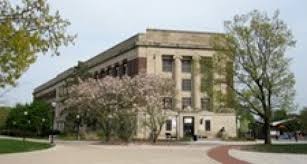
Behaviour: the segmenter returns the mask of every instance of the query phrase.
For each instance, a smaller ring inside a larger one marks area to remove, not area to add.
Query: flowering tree
[[[155,142],[165,121],[165,111],[163,111],[162,97],[168,96],[172,96],[173,85],[172,80],[162,78],[156,75],[149,75],[141,74],[132,78],[127,76],[120,78],[116,78],[108,76],[99,80],[92,79],[82,80],[77,84],[70,87],[69,92],[69,97],[65,103],[69,106],[76,106],[76,104],[83,107],[81,109],[94,114],[99,122],[103,131],[106,141],[109,141],[115,129],[119,129],[120,133],[116,132],[126,140],[132,137],[135,131],[136,124],[135,117],[137,112],[145,112],[149,119],[145,124],[151,131],[153,141]],[[125,135],[124,135],[120,132],[125,132]]]
[[[144,123],[145,127],[149,128],[151,133],[150,134],[150,139],[154,144],[157,140],[159,135],[166,120],[168,110],[165,110],[163,102],[163,97],[173,97],[175,94],[175,85],[173,80],[165,78],[161,78],[160,76],[154,75],[143,75],[141,74],[134,78],[136,86],[135,91],[136,89],[136,95],[139,95],[138,100],[137,106],[139,107],[139,111],[144,112],[146,118],[148,117]]]
[[[126,109],[127,112],[131,110],[133,103],[133,97],[131,97],[127,83],[131,80],[128,76],[121,79],[107,76],[102,80],[89,79],[82,81],[81,79],[79,84],[71,86],[69,90],[69,97],[66,101],[67,106],[74,106],[79,105],[79,109],[91,113],[96,116],[98,120],[103,131],[104,136],[107,142],[109,141],[112,134],[112,129],[115,129],[112,126],[112,120],[117,117],[116,114],[118,114],[122,109]]]

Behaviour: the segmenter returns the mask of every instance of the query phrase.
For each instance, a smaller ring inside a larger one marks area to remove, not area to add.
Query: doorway
[[[190,116],[186,116],[184,117],[183,118],[183,128],[184,136],[186,137],[190,137],[194,135],[194,117]]]

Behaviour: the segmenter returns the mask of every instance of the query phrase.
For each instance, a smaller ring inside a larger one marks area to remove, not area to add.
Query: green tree
[[[301,110],[299,118],[302,128],[304,132],[307,132],[307,107],[304,107],[303,110]]]
[[[42,135],[47,133],[51,127],[52,123],[52,107],[47,103],[43,101],[39,100],[35,100],[30,104],[29,113],[29,117],[31,121],[31,125],[32,129],[30,129],[34,132],[36,132],[36,135]]]
[[[19,131],[25,132],[30,135],[40,135],[47,134],[47,133],[50,129],[52,122],[51,108],[49,104],[43,101],[36,100],[30,104],[24,104],[26,105],[18,104],[13,108],[10,111],[8,117],[6,121],[7,128]]]
[[[276,121],[283,120],[289,118],[286,110],[282,109],[281,110],[277,110],[273,111],[272,120],[272,121]]]
[[[240,122],[240,126],[238,130],[238,135],[241,137],[246,134],[249,130],[251,130],[249,126],[251,124],[255,122],[255,120],[252,114],[247,110],[242,107],[238,106],[235,106],[236,112],[236,114]]]
[[[291,31],[285,23],[285,22],[279,19],[279,11],[276,11],[272,17],[270,17],[265,13],[256,10],[244,15],[236,15],[232,21],[226,21],[225,24],[226,33],[223,35],[217,35],[212,41],[212,46],[218,50],[216,55],[220,55],[227,60],[234,62],[234,79],[235,87],[231,87],[239,99],[240,105],[247,109],[252,113],[258,115],[264,122],[265,144],[271,144],[270,129],[270,124],[272,120],[272,111],[275,109],[281,109],[282,107],[286,109],[291,109],[293,104],[293,100],[295,92],[293,88],[295,83],[294,75],[289,69],[291,59],[284,54],[289,47],[295,46],[295,42]]]
[[[8,107],[0,107],[0,129],[4,128],[5,126],[6,121],[9,113],[9,109],[11,108]]]
[[[8,0],[1,0],[0,3],[0,87],[2,88],[8,85],[14,85],[16,81],[29,66],[36,61],[37,54],[45,53],[49,52],[56,55],[59,55],[59,49],[62,45],[66,46],[73,42],[76,36],[67,34],[67,28],[71,23],[67,20],[63,19],[60,15],[58,11],[54,12],[51,12],[49,4],[44,0],[24,0],[12,3]]]

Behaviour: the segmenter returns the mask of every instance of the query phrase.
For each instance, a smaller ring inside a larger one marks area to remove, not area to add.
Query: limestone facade
[[[202,75],[200,69],[201,65],[200,60],[204,57],[212,57],[215,51],[210,46],[209,42],[211,36],[217,34],[213,33],[186,31],[147,29],[145,33],[138,34],[124,41],[104,52],[84,62],[90,69],[90,73],[96,78],[102,78],[107,75],[119,76],[126,75],[132,76],[141,72],[152,74],[157,74],[169,78],[175,79],[177,94],[172,100],[172,108],[179,109],[180,112],[169,112],[169,117],[161,133],[161,139],[169,136],[182,138],[186,135],[196,135],[206,137],[214,137],[223,128],[229,136],[236,137],[236,117],[234,113],[217,113],[214,111],[208,111],[208,105],[204,99],[210,99],[207,94],[201,90],[202,80]],[[61,99],[61,93],[63,90],[64,80],[72,73],[74,68],[72,67],[46,83],[36,88],[33,93],[34,98],[44,99],[50,102],[57,102]],[[145,138],[149,136],[149,130],[141,126],[140,122],[146,120],[146,116],[142,113],[138,113],[138,119],[139,125],[137,131],[136,138]],[[57,103],[56,110],[56,127],[63,130],[65,120],[59,113],[63,107]],[[219,84],[225,94],[227,91],[227,82]],[[230,108],[224,105],[223,108]],[[218,78],[218,75],[213,76]]]

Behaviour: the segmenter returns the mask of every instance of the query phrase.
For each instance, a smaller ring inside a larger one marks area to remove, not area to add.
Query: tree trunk
[[[153,129],[151,133],[151,139],[152,143],[156,143],[157,139],[156,131],[158,130]]]
[[[265,138],[265,144],[267,145],[269,145],[273,142],[271,142],[270,127],[270,123],[269,119],[264,119],[264,136],[265,134],[264,138],[265,136],[264,140]]]
[[[153,143],[156,143],[157,141],[158,135],[156,134],[154,134],[153,139]]]

